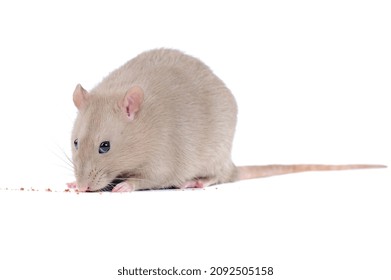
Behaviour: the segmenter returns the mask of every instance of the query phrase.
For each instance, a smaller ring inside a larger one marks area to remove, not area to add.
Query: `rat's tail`
[[[365,164],[347,165],[324,165],[310,164],[308,165],[276,165],[254,166],[243,166],[237,167],[238,175],[238,180],[255,179],[253,178],[267,177],[276,175],[280,175],[292,173],[311,171],[325,171],[346,170],[357,169],[380,168],[385,168],[388,166],[382,165],[369,165]]]

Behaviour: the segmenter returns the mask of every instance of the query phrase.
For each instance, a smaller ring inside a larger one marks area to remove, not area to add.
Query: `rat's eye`
[[[109,141],[105,141],[101,143],[99,148],[99,152],[100,154],[105,153],[107,153],[110,149],[110,143]]]
[[[74,146],[77,151],[78,149],[78,139],[75,139],[73,143],[74,143]]]

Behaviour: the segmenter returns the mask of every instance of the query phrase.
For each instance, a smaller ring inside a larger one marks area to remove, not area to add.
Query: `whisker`
[[[72,170],[74,169],[74,165],[72,160],[65,152],[61,147],[57,145],[57,147],[62,153],[64,157],[65,155],[65,159],[57,153],[55,151],[51,150],[52,153],[63,162],[68,166],[72,168]]]
[[[58,163],[53,164],[58,167],[60,167],[70,172],[72,173],[70,174],[74,174],[74,172],[73,168],[67,165],[65,165]]]
[[[64,152],[63,152],[70,165],[70,166],[74,167],[74,164],[72,159]]]

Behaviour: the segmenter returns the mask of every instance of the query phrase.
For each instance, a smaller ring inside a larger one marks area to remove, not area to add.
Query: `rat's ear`
[[[128,120],[128,121],[132,121],[135,117],[137,111],[138,112],[139,111],[144,99],[144,94],[142,89],[138,86],[134,86],[130,89],[129,89],[124,97],[120,102],[120,106],[121,110],[126,116]]]
[[[79,84],[78,84],[75,89],[73,95],[73,101],[78,110],[80,110],[85,104],[87,100],[88,96],[88,92]]]

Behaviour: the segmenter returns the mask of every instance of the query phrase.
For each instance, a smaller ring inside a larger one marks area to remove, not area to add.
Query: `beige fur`
[[[380,167],[367,165],[329,166],[315,165],[236,167],[231,160],[231,147],[236,124],[237,106],[234,98],[230,91],[218,77],[204,64],[199,60],[175,50],[159,49],[143,53],[113,72],[88,93],[79,85],[74,89],[74,102],[79,111],[72,134],[73,160],[78,187],[82,191],[92,191],[101,190],[116,178],[126,180],[116,186],[117,190],[133,190],[150,188],[181,187],[196,187],[245,179],[296,172],[319,170],[339,170],[357,168]],[[107,153],[98,154],[99,146],[103,141],[110,141],[111,147]],[[73,146],[74,139],[78,139],[78,150]]]
[[[90,92],[85,107],[80,109],[72,134],[72,143],[76,137],[79,141],[79,151],[73,150],[73,160],[75,167],[75,172],[79,188],[95,190],[101,189],[122,172],[129,171],[136,174],[136,178],[128,180],[138,189],[180,186],[187,181],[200,177],[212,179],[214,183],[234,181],[237,171],[231,160],[231,147],[236,123],[237,109],[236,103],[231,93],[220,79],[214,75],[208,67],[198,60],[175,50],[160,49],[143,53],[113,72]],[[124,119],[124,114],[116,104],[120,103],[127,91],[136,84],[144,91],[144,101],[134,120],[130,122]],[[112,148],[107,154],[98,154],[99,143],[110,139]]]

